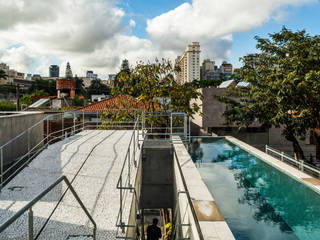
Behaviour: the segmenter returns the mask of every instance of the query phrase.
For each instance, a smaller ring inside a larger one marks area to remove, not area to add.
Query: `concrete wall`
[[[143,145],[142,162],[142,174],[141,197],[141,208],[147,209],[173,208],[173,156],[172,147],[170,143],[166,141],[160,140],[145,140]]]
[[[44,118],[44,114],[41,112],[0,112],[0,146],[4,145],[4,144],[29,128],[39,122]],[[29,134],[26,131],[24,134],[8,145],[3,147],[4,165],[8,165],[15,159],[20,156],[24,155],[28,150],[28,140],[29,138],[30,148],[34,147],[37,144],[43,139],[43,123],[41,122],[35,128],[30,129]]]
[[[214,133],[220,136],[226,136],[226,135],[235,137],[261,150],[265,149],[265,144],[285,152],[288,154],[293,155],[292,143],[286,140],[281,133],[283,128],[274,128],[263,130],[259,129],[260,126],[258,122],[254,123],[250,126],[251,130],[257,130],[255,131],[245,131],[239,132],[235,125],[226,126],[223,114],[226,109],[226,105],[218,101],[214,96],[223,96],[229,89],[211,88],[205,88],[201,90],[203,95],[203,100],[198,99],[196,102],[202,105],[202,112],[203,116],[197,113],[194,117],[192,127],[192,135],[205,135],[206,133],[210,135]],[[307,158],[311,155],[315,156],[315,146],[310,144],[309,143],[309,136],[308,134],[305,140],[300,140],[299,142]]]

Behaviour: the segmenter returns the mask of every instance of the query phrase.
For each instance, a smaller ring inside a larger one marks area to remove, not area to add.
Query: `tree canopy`
[[[136,97],[140,101],[147,103],[148,108],[147,111],[151,112],[160,111],[156,107],[156,105],[160,105],[161,111],[175,111],[184,112],[191,115],[197,111],[199,111],[199,107],[195,104],[190,106],[190,100],[198,98],[201,94],[197,91],[193,84],[189,83],[181,85],[176,82],[174,76],[174,71],[176,70],[170,61],[162,58],[161,62],[157,60],[153,63],[149,63],[139,62],[134,69],[132,69],[128,72],[120,73],[118,79],[118,84],[113,89],[113,94],[115,95],[124,94]]]
[[[3,78],[1,79],[6,79],[8,76],[4,70],[0,69],[0,79]]]
[[[53,96],[57,94],[56,87],[56,81],[52,79],[48,80],[44,80],[40,78],[33,80],[31,87],[29,88],[29,92],[30,94],[35,92],[38,91],[42,90],[48,94],[46,95],[50,95]]]
[[[108,95],[112,92],[111,91],[110,87],[102,83],[103,82],[99,79],[96,79],[92,80],[90,85],[87,90],[87,93],[88,97],[89,97],[94,94],[104,94]]]
[[[228,123],[235,123],[240,128],[247,127],[255,121],[259,122],[263,125],[269,127],[274,126],[283,128],[282,133],[287,140],[292,142],[294,151],[297,158],[304,159],[304,154],[299,144],[298,139],[303,139],[306,135],[307,131],[314,128],[320,128],[320,36],[311,36],[304,31],[293,32],[284,27],[279,33],[269,34],[269,38],[254,37],[257,41],[257,47],[262,53],[252,54],[248,55],[242,58],[243,66],[238,72],[237,77],[251,84],[246,88],[237,88],[219,99],[227,104],[227,109],[224,114]]]

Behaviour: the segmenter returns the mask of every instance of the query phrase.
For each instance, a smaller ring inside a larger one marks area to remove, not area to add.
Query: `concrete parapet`
[[[174,164],[175,191],[179,196],[177,199],[180,209],[185,210],[180,213],[182,220],[182,224],[186,224],[190,227],[182,227],[181,231],[184,237],[188,237],[191,239],[199,239],[198,232],[196,226],[196,221],[198,221],[204,239],[216,239],[231,240],[235,239],[233,235],[213,198],[201,177],[187,150],[179,137],[173,137],[174,147],[176,153],[176,157]],[[187,198],[186,194],[182,194],[186,189],[189,193],[196,216],[197,219],[194,219],[192,211]],[[181,167],[183,176],[180,175],[178,163]],[[187,189],[184,188],[183,183],[183,179],[184,177]]]

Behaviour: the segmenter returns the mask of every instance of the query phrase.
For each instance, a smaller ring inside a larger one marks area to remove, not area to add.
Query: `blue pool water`
[[[320,195],[313,191],[308,187],[283,173],[225,139],[209,138],[193,138],[188,146],[189,152],[193,160],[196,164],[203,179],[218,205],[236,239],[247,240],[253,239],[264,240],[291,239],[310,240],[320,240]]]

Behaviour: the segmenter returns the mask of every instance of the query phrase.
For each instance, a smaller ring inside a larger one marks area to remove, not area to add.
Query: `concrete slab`
[[[49,146],[27,167],[14,178],[3,190],[0,194],[0,224],[3,223],[62,175],[66,175],[69,181],[73,181],[73,187],[97,224],[97,239],[115,239],[116,230],[116,223],[119,207],[119,192],[116,188],[117,181],[121,170],[132,132],[123,130],[88,130]],[[92,225],[69,190],[68,191],[39,239],[66,239],[70,235],[92,235]],[[61,183],[33,207],[35,232],[36,233],[48,217],[67,187],[65,183]],[[26,213],[4,232],[0,234],[0,239],[26,239],[27,221]],[[131,199],[127,198],[126,203],[127,207],[124,211],[124,217],[128,216]],[[132,182],[135,175],[135,169],[132,165]],[[136,158],[140,155],[138,151]]]

